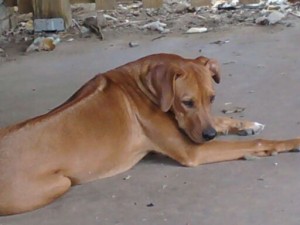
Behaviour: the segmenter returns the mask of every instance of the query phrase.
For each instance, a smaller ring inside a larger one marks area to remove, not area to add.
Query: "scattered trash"
[[[224,109],[223,108],[222,113],[227,114],[240,113],[245,111],[245,108],[241,107],[235,107],[228,109]]]
[[[153,203],[149,203],[148,205],[147,203],[147,207],[154,207],[154,204]]]
[[[132,49],[134,47],[138,47],[140,45],[136,42],[129,42],[129,45]]]
[[[36,38],[33,42],[26,50],[27,54],[28,52],[37,51],[50,51],[54,50],[57,44],[61,41],[59,36],[57,35],[53,35],[50,37],[40,37]]]
[[[224,0],[216,0],[212,8],[217,8],[219,10],[235,10],[239,1],[239,0],[226,1]]]
[[[287,0],[267,0],[266,4],[269,5],[275,4],[278,5],[287,4]]]
[[[245,8],[254,9],[263,9],[263,8],[265,5],[266,4],[262,1],[259,3],[245,4],[244,6]]]
[[[128,180],[132,177],[129,175],[125,177],[124,176],[123,180]]]
[[[289,12],[290,14],[296,16],[296,17],[300,18],[300,12],[296,11],[298,12]]]
[[[188,34],[203,33],[208,31],[209,30],[205,27],[193,27],[189,29],[185,32]]]
[[[300,18],[299,4],[289,2],[286,0],[262,0],[258,3],[250,4],[245,4],[236,0],[213,0],[213,7],[196,7],[191,6],[191,0],[182,0],[178,1],[172,0],[164,0],[163,6],[158,9],[144,9],[142,1],[135,1],[131,3],[118,4],[118,6],[115,10],[101,11],[97,11],[94,4],[75,4],[71,6],[72,12],[72,24],[69,30],[72,38],[82,37],[83,38],[91,37],[94,32],[101,40],[104,39],[104,32],[120,32],[125,29],[131,32],[134,32],[142,29],[143,32],[152,31],[157,31],[163,34],[171,32],[182,32],[190,34],[207,32],[228,25],[232,26],[241,24],[248,25],[273,25],[283,22],[286,18],[290,19],[295,17]],[[0,37],[0,41],[17,43],[34,40],[34,31],[56,31],[63,30],[62,18],[42,19],[34,19],[33,14],[19,14],[16,8],[14,13],[11,18],[13,29],[4,32]],[[230,42],[229,40],[218,40],[210,44],[222,45]],[[285,21],[284,25],[287,27],[294,26],[290,21]],[[51,49],[54,47],[50,44],[45,44],[45,49]],[[166,36],[160,36],[151,40],[153,41]],[[69,37],[69,40],[62,38],[62,40],[70,41],[74,40]]]
[[[105,19],[116,21],[118,21],[118,19],[112,16],[105,14],[103,15]]]
[[[157,21],[146,24],[143,26],[141,27],[144,29],[156,30],[162,33],[167,31],[166,30],[165,28],[167,27],[167,24],[163,23],[162,24],[159,20]]]
[[[209,43],[212,44],[222,45],[230,42],[229,40],[223,40],[225,41],[220,40],[219,40]]]
[[[275,164],[273,165],[278,166],[278,163],[276,162],[273,163]]]
[[[256,180],[260,181],[264,181],[264,178],[259,178]]]

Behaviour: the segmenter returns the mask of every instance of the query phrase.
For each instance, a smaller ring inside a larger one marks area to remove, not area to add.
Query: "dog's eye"
[[[215,96],[211,96],[210,98],[210,102],[213,103],[215,99]]]
[[[185,100],[181,102],[184,103],[182,104],[189,108],[193,108],[194,106],[194,101],[192,100]]]

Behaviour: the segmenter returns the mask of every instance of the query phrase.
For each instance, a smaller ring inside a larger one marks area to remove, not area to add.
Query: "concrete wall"
[[[5,30],[9,29],[10,25],[9,15],[9,11],[4,5],[3,0],[0,0],[0,34]]]

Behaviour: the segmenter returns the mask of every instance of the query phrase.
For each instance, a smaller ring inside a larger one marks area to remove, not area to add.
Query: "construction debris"
[[[256,19],[256,23],[262,25],[272,25],[277,23],[282,20],[285,16],[284,14],[278,11],[274,11],[272,12],[267,16],[263,16]]]
[[[167,24],[165,23],[163,23],[158,20],[159,21],[151,22],[142,26],[141,28],[143,29],[147,29],[159,31],[159,32],[164,33],[168,32],[168,30],[164,28],[168,27],[167,26]]]
[[[34,22],[34,31],[37,32],[43,32],[43,31],[47,32],[51,32],[64,31],[65,29],[64,22],[63,18],[52,18],[50,19],[35,19]]]
[[[212,7],[206,6],[194,7],[191,0],[164,0],[163,6],[158,9],[144,9],[141,1],[136,1],[133,3],[123,3],[118,5],[115,10],[103,11],[97,11],[94,4],[72,4],[73,24],[67,32],[73,36],[70,36],[63,42],[76,37],[83,38],[92,37],[91,33],[95,33],[100,40],[105,39],[104,34],[115,34],[121,32],[125,33],[142,32],[145,34],[149,33],[158,32],[162,34],[175,33],[189,33],[187,34],[200,33],[222,29],[231,26],[238,26],[245,25],[249,26],[264,25],[272,25],[283,24],[288,27],[294,26],[290,21],[300,18],[300,7],[298,3],[293,4],[285,0],[263,0],[258,3],[245,4],[245,0],[212,0]],[[62,30],[62,26],[58,29],[56,25],[63,25],[53,23],[48,24],[37,24],[38,20],[33,21],[33,14],[25,14],[19,15],[16,10],[16,14],[12,16],[14,28],[3,33],[0,37],[0,42],[11,42],[18,43],[26,41],[33,41],[33,47],[28,49],[54,49],[53,41],[46,39],[42,40],[36,36],[34,30],[43,31],[47,29],[41,27],[47,27],[52,24],[51,31],[57,31]],[[229,42],[223,41],[214,43],[221,45]]]
[[[99,22],[98,17],[89,17],[84,20],[83,25],[84,26],[90,30],[92,32],[98,36],[100,40],[103,40],[104,38],[104,36],[102,32],[102,27],[100,26],[106,26],[102,24],[105,24],[105,19],[103,18],[100,19],[101,22]]]
[[[185,32],[188,34],[203,33],[208,31],[209,30],[205,27],[193,27],[189,29]]]
[[[28,52],[37,51],[50,51],[54,50],[57,44],[61,41],[59,36],[58,35],[54,35],[50,37],[40,37],[36,38],[33,42],[26,50],[27,54]]]

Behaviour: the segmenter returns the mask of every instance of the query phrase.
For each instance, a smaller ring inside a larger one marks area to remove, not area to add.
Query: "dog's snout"
[[[217,133],[215,129],[211,127],[210,127],[208,128],[207,128],[203,131],[202,136],[204,140],[208,141],[214,139],[216,137]]]

